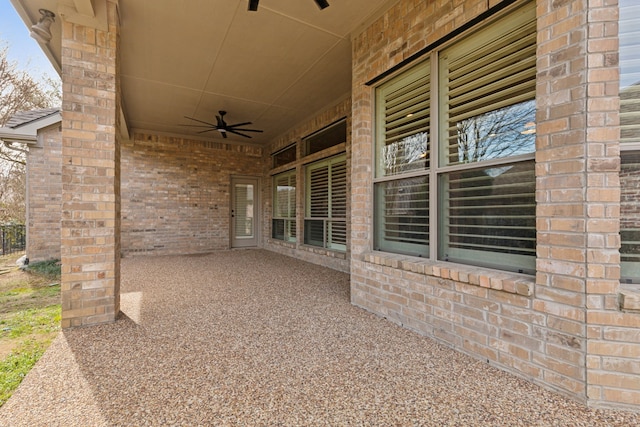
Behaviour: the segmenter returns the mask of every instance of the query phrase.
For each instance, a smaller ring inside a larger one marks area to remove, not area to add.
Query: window
[[[430,92],[430,62],[425,62],[406,72],[377,89],[377,143],[376,174],[377,178],[375,186],[376,225],[375,246],[381,250],[425,256],[429,255],[429,178]]]
[[[535,271],[535,179],[534,166],[535,132],[536,22],[534,1],[438,52],[433,52],[428,59],[377,88],[376,93],[376,175],[374,179],[375,209],[375,249],[524,272]],[[438,123],[437,134],[433,135],[434,123]],[[437,81],[430,78],[437,75]]]
[[[623,282],[640,283],[640,194],[638,190],[640,186],[640,7],[635,0],[620,0],[619,7],[620,101],[620,119],[621,165],[620,182],[621,186],[620,227],[621,246],[620,250],[621,262],[621,277]]]
[[[621,172],[621,222],[620,226],[621,242],[621,247],[620,251],[621,259],[621,276],[623,281],[636,283],[640,282],[640,167],[640,152],[633,152],[625,151],[622,153]]]
[[[277,152],[272,155],[273,163],[274,168],[288,164],[296,160],[296,146],[297,145],[293,144]]]
[[[342,155],[313,163],[306,168],[306,212],[304,226],[304,240],[305,244],[343,251],[346,251],[346,210],[347,196],[346,173],[346,157]]]
[[[296,170],[284,172],[273,177],[274,199],[273,203],[274,209],[272,219],[272,238],[285,241],[296,242]]]
[[[303,140],[305,149],[305,155],[309,155],[346,142],[347,134],[346,119],[343,119],[307,137]]]
[[[640,4],[635,0],[619,0],[619,39],[620,71],[620,112],[621,134],[621,143],[640,143],[640,137],[640,20]]]

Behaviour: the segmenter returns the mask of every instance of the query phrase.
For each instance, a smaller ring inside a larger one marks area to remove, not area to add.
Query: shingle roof
[[[48,108],[46,109],[41,109],[19,112],[15,114],[9,119],[5,125],[5,127],[14,129],[32,122],[49,116],[60,112],[62,110],[59,108]]]

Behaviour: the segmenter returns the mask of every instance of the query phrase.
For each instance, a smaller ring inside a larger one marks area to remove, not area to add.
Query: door
[[[230,223],[231,227],[231,248],[248,247],[255,247],[258,243],[258,225],[257,223],[259,203],[258,198],[258,178],[244,178],[234,177],[231,181],[232,188],[231,195],[231,219]]]

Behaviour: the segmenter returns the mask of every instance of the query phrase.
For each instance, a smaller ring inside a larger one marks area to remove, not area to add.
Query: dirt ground
[[[16,260],[21,257],[22,252],[5,256],[0,256],[0,360],[4,358],[21,343],[26,339],[32,339],[36,341],[43,341],[50,340],[56,335],[57,331],[45,333],[41,331],[36,331],[28,336],[21,336],[17,338],[11,338],[7,324],[11,319],[25,311],[47,307],[60,303],[59,288],[59,283],[56,279],[52,279],[23,271],[16,264]]]

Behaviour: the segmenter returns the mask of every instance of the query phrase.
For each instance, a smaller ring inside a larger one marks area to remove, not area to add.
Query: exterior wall
[[[209,142],[173,137],[136,133],[131,141],[122,141],[122,255],[159,255],[203,253],[230,247],[230,178],[235,175],[247,175],[261,177],[264,169],[263,165],[262,148],[256,146]]]
[[[302,239],[304,230],[305,194],[304,186],[305,178],[305,164],[341,153],[346,151],[348,172],[351,164],[351,152],[350,148],[351,134],[351,99],[348,98],[327,109],[309,120],[298,125],[272,143],[265,152],[264,157],[267,172],[263,188],[263,232],[265,249],[345,272],[349,272],[349,252],[334,251],[304,244]],[[296,168],[296,222],[298,239],[296,243],[283,241],[271,238],[271,221],[273,206],[273,175]],[[303,158],[304,148],[301,139],[339,120],[347,117],[347,139],[346,146],[336,146]],[[295,162],[273,169],[271,154],[291,145],[296,142],[297,153]],[[347,242],[349,242],[350,229],[349,202],[347,200]],[[347,194],[350,192],[350,177],[347,173]]]
[[[536,0],[538,18],[536,185],[538,246],[536,277],[373,251],[373,124],[374,89],[364,84],[502,2],[488,0],[449,2],[401,0],[353,39],[353,119],[351,184],[351,302],[408,328],[434,338],[450,346],[589,405],[640,409],[640,332],[640,313],[619,304],[619,183],[617,39],[617,5],[610,2],[579,0],[562,1]]]
[[[63,20],[62,43],[62,79],[63,87],[62,126],[62,162],[61,283],[63,328],[113,322],[119,313],[120,290],[120,226],[119,137],[118,120],[120,116],[117,50],[119,38],[119,21],[117,11],[117,3],[109,0],[107,4],[108,28],[104,31]]]
[[[27,158],[27,243],[26,254],[31,262],[53,259],[60,259],[60,219],[62,186],[61,173],[62,162],[61,151],[61,135],[60,124],[57,124],[40,130],[38,134],[38,145],[29,147]]]

